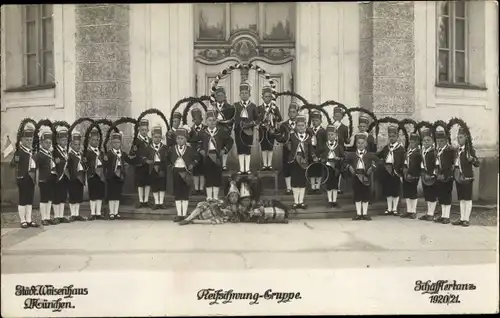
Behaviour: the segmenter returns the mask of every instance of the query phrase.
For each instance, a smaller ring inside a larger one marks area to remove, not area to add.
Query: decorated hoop
[[[189,102],[198,100],[198,97],[186,97],[176,102],[176,103],[172,109],[171,112],[169,121],[170,125],[166,127],[168,128],[167,130],[169,131],[173,125],[173,116],[174,114],[181,105],[185,103],[189,103]]]
[[[448,131],[451,133],[451,128],[456,125],[460,126],[463,129],[467,139],[465,146],[466,155],[472,159],[472,164],[477,167],[479,166],[479,160],[476,155],[475,150],[472,143],[472,137],[469,129],[467,124],[463,120],[459,118],[452,118],[449,122],[447,126]],[[474,177],[470,178],[464,176],[460,169],[455,169],[454,174],[455,180],[460,183],[470,182]]]
[[[26,118],[22,120],[18,128],[17,134],[17,138],[15,146],[16,146],[16,150],[18,150],[21,139],[24,133],[24,127],[29,123],[31,123],[36,129],[37,124],[38,123],[34,120],[30,118]]]
[[[383,123],[390,123],[397,124],[398,126],[398,133],[402,131],[404,135],[405,139],[405,148],[407,148],[409,144],[409,137],[405,127],[404,126],[401,121],[397,120],[396,118],[390,117],[385,117],[383,118],[378,120],[376,124],[376,137],[378,141],[378,137],[380,130],[380,124]],[[373,128],[371,125],[369,127]]]
[[[57,143],[57,135],[56,130],[57,132],[57,127],[61,126],[66,127],[69,131],[70,125],[65,121],[56,121],[54,122],[53,123],[53,127],[52,125],[53,131],[53,145],[56,145]],[[69,146],[69,141],[67,146],[68,148]],[[55,150],[55,147],[54,148]]]
[[[42,126],[44,126],[49,127],[52,132],[53,132],[53,126],[52,122],[48,119],[43,119],[38,122],[35,127],[35,131],[33,139],[33,143],[32,146],[34,151],[39,151],[40,145],[40,138],[39,133]]]
[[[452,127],[456,125],[457,125],[463,129],[467,138],[467,139],[466,147],[470,148],[467,150],[469,150],[473,149],[472,138],[468,125],[462,119],[458,118],[452,118],[448,123],[446,128],[450,134]]]
[[[322,105],[309,104],[305,104],[299,108],[299,111],[303,110],[307,110],[309,113],[313,110],[317,110],[322,112],[325,116],[327,120],[328,124],[332,124],[332,121],[327,111],[320,106]],[[310,126],[312,121],[311,116],[308,116],[308,126]]]
[[[111,131],[113,130],[117,132],[120,132],[119,128],[118,130],[118,125],[126,123],[130,123],[134,125],[135,126],[137,126],[138,121],[136,119],[129,117],[123,117],[113,122],[113,123],[108,130],[103,144],[104,152],[107,152],[107,145],[109,141],[109,139],[111,135]]]
[[[350,139],[352,135],[352,116],[348,109],[345,105],[335,101],[331,100],[329,100],[319,105],[319,107],[323,108],[328,106],[332,106],[341,108],[343,111],[345,117],[347,115],[349,122],[349,130],[348,134]],[[333,121],[334,120],[329,120],[329,124],[331,124]],[[328,118],[330,119],[329,115]]]
[[[78,125],[85,122],[89,122],[91,126],[94,122],[94,120],[90,118],[86,117],[83,117],[78,119],[74,122],[73,123],[68,130],[68,136],[71,137],[72,132],[76,127]],[[86,131],[82,132],[83,137],[84,136],[86,135]],[[69,141],[67,146],[68,148],[69,150],[69,143],[70,145]],[[87,129],[88,131],[88,128]]]
[[[164,122],[166,126],[167,132],[167,134],[170,129],[169,123],[164,113],[157,109],[152,108],[154,109],[149,109],[145,111],[140,114],[137,120],[137,123],[140,123],[141,120],[146,116],[151,114],[155,114],[161,117],[161,118]],[[137,124],[134,127],[134,134],[133,143],[134,145],[137,141],[138,136],[139,132],[139,125]]]
[[[330,176],[330,172],[327,166],[322,162],[314,162],[310,164],[309,164],[305,170],[305,176],[308,183],[311,184],[310,178],[308,173],[310,168],[315,165],[320,165],[322,166],[322,170],[321,177],[322,181],[320,182],[320,186],[324,185],[327,181]],[[325,172],[326,170],[326,174]]]
[[[422,122],[418,122],[415,129],[418,134],[419,134],[420,138],[420,144],[424,143],[423,142],[422,134],[421,129],[425,127],[426,128],[428,128],[434,135],[434,128],[433,124],[427,121],[420,121]]]
[[[308,100],[302,96],[294,92],[290,91],[286,91],[277,93],[276,94],[277,97],[284,96],[290,96],[300,100],[304,105],[306,104],[310,104]]]
[[[98,149],[101,150],[103,135],[101,128],[99,126],[99,119],[98,121],[94,121],[88,128],[85,133],[84,137],[83,150],[84,155],[86,155],[88,147],[90,136],[91,131],[92,131],[95,127],[98,132],[99,136],[99,142]]]
[[[185,108],[183,112],[182,120],[182,124],[185,125],[187,125],[187,123],[189,112],[192,107],[197,104],[201,105],[206,114],[208,108],[204,101],[205,101],[209,100],[209,96],[203,96],[195,100],[189,101]]]
[[[367,128],[367,132],[370,133],[373,128],[374,126],[375,128],[375,124],[372,124],[377,122],[377,119],[376,115],[372,112],[365,108],[360,107],[356,107],[354,108],[350,108],[346,111],[348,112],[350,117],[348,118],[350,119],[349,124],[349,131],[350,137],[352,136],[353,128],[352,117],[352,113],[355,112],[360,112],[368,115],[372,119],[370,124]]]
[[[236,63],[233,65],[231,65],[227,68],[223,70],[217,75],[212,83],[210,99],[213,106],[216,102],[215,96],[217,87],[220,80],[224,77],[229,74],[234,70],[239,69],[239,70],[244,69],[251,69],[255,70],[258,74],[263,75],[268,82],[272,92],[272,96],[271,105],[276,106],[277,93],[276,90],[276,81],[272,79],[270,74],[269,74],[262,68],[259,65],[251,63],[246,64]]]
[[[433,124],[433,131],[434,141],[437,145],[436,136],[436,132],[438,127],[442,127],[444,130],[447,136],[448,142],[449,143],[451,144],[451,139],[450,134],[448,128],[448,124],[442,120],[436,120]]]

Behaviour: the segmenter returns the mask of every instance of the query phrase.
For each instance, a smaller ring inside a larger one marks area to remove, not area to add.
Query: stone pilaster
[[[112,118],[131,115],[130,69],[129,34],[129,6],[117,4],[88,4],[86,5],[76,5],[76,90],[76,111],[77,117]]]
[[[410,2],[373,2],[360,4],[360,104],[373,111],[379,116],[408,117],[413,115],[415,108],[415,85],[414,80],[415,76],[414,57],[414,3]]]

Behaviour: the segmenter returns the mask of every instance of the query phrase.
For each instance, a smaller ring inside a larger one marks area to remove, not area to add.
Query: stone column
[[[360,102],[361,106],[371,110],[378,116],[411,117],[415,110],[415,96],[414,41],[414,2],[370,2],[359,4],[360,16]]]
[[[111,119],[131,115],[130,84],[129,24],[129,6],[116,4],[83,4],[76,6],[76,55],[76,111],[77,117],[86,116],[96,118],[106,117]]]

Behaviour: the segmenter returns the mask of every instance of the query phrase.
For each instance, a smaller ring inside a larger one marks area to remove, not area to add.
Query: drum
[[[454,169],[454,179],[460,184],[464,184],[472,182],[474,179],[474,177],[469,178],[465,177],[458,167]]]
[[[436,176],[434,175],[430,175],[426,173],[423,173],[421,177],[422,183],[427,186],[431,186],[435,183],[436,179]]]
[[[403,173],[403,177],[405,181],[411,183],[418,182],[419,177],[414,177],[414,176],[408,173],[408,169],[406,168],[404,168]]]

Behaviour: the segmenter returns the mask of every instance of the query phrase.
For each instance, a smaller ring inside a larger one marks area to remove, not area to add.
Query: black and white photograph
[[[450,1],[359,1],[343,2],[121,3],[9,4],[1,5],[1,132],[1,312],[3,317],[70,317],[336,315],[455,314],[499,313],[498,234],[499,134],[498,1]]]

